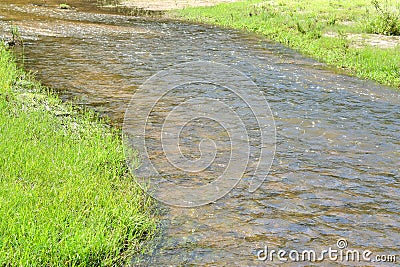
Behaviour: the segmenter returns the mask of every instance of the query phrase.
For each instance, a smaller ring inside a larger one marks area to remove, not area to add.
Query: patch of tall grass
[[[134,182],[125,165],[122,143],[119,131],[110,127],[89,111],[79,111],[64,103],[17,67],[10,52],[0,45],[0,246],[0,266],[119,266],[131,260],[132,256],[142,250],[142,241],[151,237],[155,229],[155,222],[152,213],[152,202]]]
[[[377,0],[373,0],[372,2],[377,12],[366,18],[365,28],[368,33],[381,34],[390,36],[391,35],[400,36],[400,2],[396,5],[392,5],[386,0],[383,4]]]

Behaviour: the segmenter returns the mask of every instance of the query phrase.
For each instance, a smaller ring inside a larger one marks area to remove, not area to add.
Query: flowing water
[[[318,63],[303,57],[288,49],[251,35],[218,28],[152,18],[130,17],[98,9],[93,2],[67,1],[75,10],[58,10],[56,1],[28,0],[3,0],[0,4],[0,31],[7,37],[10,21],[18,25],[25,42],[25,68],[34,71],[43,83],[56,89],[63,99],[91,107],[103,115],[109,116],[113,124],[121,125],[125,111],[133,94],[142,83],[159,71],[180,63],[202,60],[223,63],[244,73],[255,82],[269,103],[276,125],[276,154],[268,177],[257,191],[250,193],[244,180],[226,196],[215,203],[195,208],[164,207],[162,232],[151,255],[141,260],[143,265],[158,266],[172,265],[235,266],[272,265],[270,261],[262,262],[256,258],[260,248],[296,250],[314,249],[318,252],[330,247],[337,249],[336,243],[339,238],[347,239],[349,249],[369,250],[376,254],[400,254],[400,197],[400,114],[399,110],[400,96],[398,92],[370,82],[335,73]],[[207,135],[211,138],[223,138],[211,123],[194,123],[189,135]],[[187,150],[189,154],[198,152],[196,143],[187,142]],[[324,261],[322,265],[355,265],[355,263]],[[287,266],[310,265],[306,263],[281,263]],[[176,105],[178,99],[164,104]],[[178,98],[185,94],[176,92]],[[143,102],[150,100],[144,96]],[[163,151],[150,151],[157,154]]]

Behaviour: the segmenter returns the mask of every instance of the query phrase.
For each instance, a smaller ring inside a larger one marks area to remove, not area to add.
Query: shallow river
[[[250,266],[280,264],[287,266],[310,265],[306,263],[258,261],[256,253],[267,246],[271,249],[302,250],[313,249],[318,253],[330,247],[337,249],[337,240],[346,239],[349,249],[363,251],[369,249],[373,254],[400,254],[400,172],[400,96],[398,92],[371,82],[338,74],[318,63],[303,57],[290,50],[248,34],[218,28],[150,18],[130,17],[97,9],[94,3],[67,2],[77,9],[69,10],[58,9],[55,1],[27,0],[2,0],[0,4],[0,34],[7,36],[11,19],[18,26],[25,41],[25,67],[34,72],[43,83],[56,89],[63,99],[91,107],[103,115],[109,116],[113,124],[122,125],[125,111],[134,92],[152,75],[176,64],[200,60],[218,62],[237,69],[252,79],[268,101],[276,125],[276,151],[269,174],[257,192],[249,193],[247,176],[226,196],[211,204],[194,208],[182,208],[163,206],[162,230],[152,253],[140,260],[143,265],[159,266],[172,265],[235,266]],[[200,123],[193,123],[186,135],[222,140],[226,137],[211,120]],[[185,97],[191,98],[194,89],[189,87],[172,92],[163,105],[175,106]],[[188,139],[185,143],[186,154],[195,158],[198,151],[198,141]],[[321,265],[353,266],[354,262],[326,260]],[[205,171],[198,179],[210,177],[221,170],[217,168]],[[153,144],[149,153],[156,155],[164,151]],[[247,128],[258,130],[254,120],[249,119]],[[240,100],[235,107],[245,113],[246,107]],[[251,143],[251,152],[257,150],[257,144]],[[175,179],[190,179],[179,173]],[[223,153],[219,159],[222,167],[225,158]],[[151,96],[144,96],[143,102],[150,101]],[[202,94],[213,97],[211,90]]]

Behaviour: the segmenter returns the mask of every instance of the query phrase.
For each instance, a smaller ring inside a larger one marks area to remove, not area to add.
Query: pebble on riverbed
[[[4,43],[8,46],[6,47],[12,47],[23,46],[23,42],[19,40],[9,40],[11,41],[7,41]]]

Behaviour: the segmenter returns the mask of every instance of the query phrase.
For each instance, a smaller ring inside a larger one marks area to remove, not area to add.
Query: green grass
[[[62,9],[71,9],[71,6],[65,3],[61,3],[60,5],[59,3],[59,8]]]
[[[378,1],[380,10],[376,8],[376,4],[368,0],[272,0],[263,1],[256,0],[222,4],[211,7],[202,7],[188,8],[172,12],[172,16],[184,19],[254,32],[295,49],[304,54],[335,67],[343,69],[348,73],[360,77],[374,80],[380,83],[400,88],[400,45],[393,48],[381,48],[370,46],[367,37],[363,43],[355,41],[350,37],[355,34],[368,37],[368,33],[384,33],[388,35],[397,34],[397,29],[394,25],[398,25],[395,19],[400,18],[400,3],[394,0]]]
[[[153,207],[152,203],[133,181],[125,166],[123,148],[119,132],[105,124],[92,113],[85,111],[78,111],[62,102],[17,67],[10,52],[0,45],[0,221],[0,266],[118,266],[130,261],[131,257],[142,250],[142,241],[150,238],[155,230],[155,221],[151,214]]]

